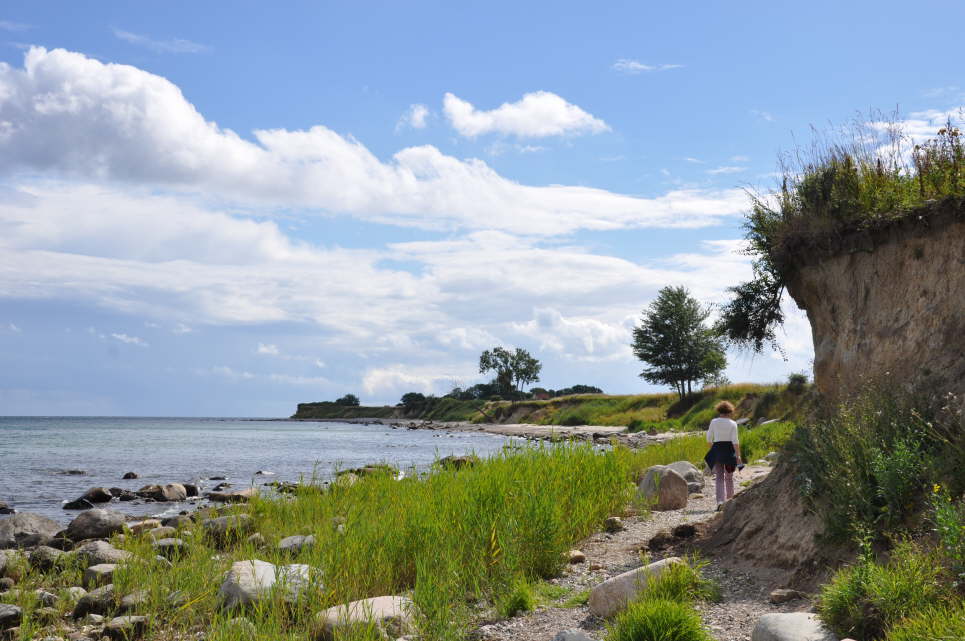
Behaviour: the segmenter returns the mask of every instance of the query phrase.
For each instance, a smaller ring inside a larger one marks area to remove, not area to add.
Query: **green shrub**
[[[893,627],[885,637],[885,641],[957,641],[965,639],[965,603],[960,603],[953,607],[938,606],[929,608],[902,621]]]
[[[859,641],[868,641],[881,638],[889,627],[906,617],[942,602],[951,595],[941,583],[943,569],[933,554],[927,554],[910,542],[904,541],[896,545],[888,562],[882,565],[875,562],[870,551],[870,543],[866,544],[865,552],[855,565],[840,569],[828,584],[823,587],[817,602],[817,612],[829,628],[841,637],[849,636]]]
[[[942,552],[954,577],[953,586],[960,588],[965,587],[965,498],[954,502],[950,497],[946,489],[936,483],[931,497],[932,519]]]
[[[646,600],[631,603],[616,619],[613,624],[608,626],[606,641],[711,641],[711,636],[702,628],[700,616],[690,604],[667,600]]]
[[[805,373],[793,373],[788,376],[787,390],[791,393],[798,395],[802,394],[807,389],[808,379]]]
[[[627,431],[631,433],[635,433],[647,430],[647,423],[640,419],[635,419],[629,420],[627,427]]]
[[[811,498],[823,516],[829,535],[840,540],[850,540],[860,531],[869,528],[880,534],[899,526],[914,512],[923,488],[932,485],[932,470],[938,467],[938,460],[947,455],[942,438],[929,420],[915,409],[914,403],[899,394],[889,393],[882,388],[870,388],[865,393],[839,406],[831,416],[796,430],[789,443],[789,453],[798,466],[804,496]]]
[[[508,618],[513,617],[520,613],[530,611],[534,609],[536,602],[536,596],[532,588],[525,580],[519,579],[514,584],[510,591],[501,599],[497,605],[497,610],[500,615]]]
[[[581,426],[587,424],[587,418],[581,412],[570,412],[561,417],[559,424],[563,426]]]
[[[692,603],[696,601],[718,601],[721,597],[720,589],[714,581],[704,578],[701,571],[708,563],[695,557],[690,559],[688,563],[675,564],[666,569],[660,576],[648,582],[645,594],[645,598],[649,600],[663,600],[681,603]]]

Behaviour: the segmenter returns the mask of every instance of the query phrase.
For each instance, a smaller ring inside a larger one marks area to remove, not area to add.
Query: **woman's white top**
[[[736,422],[731,419],[719,417],[711,420],[706,435],[706,439],[708,443],[712,443],[720,441],[732,441],[735,445],[739,443],[738,436],[738,427]]]

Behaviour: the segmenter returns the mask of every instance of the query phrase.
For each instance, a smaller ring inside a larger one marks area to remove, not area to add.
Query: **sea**
[[[228,418],[0,417],[0,499],[19,512],[35,512],[66,524],[79,512],[62,509],[63,503],[79,497],[90,487],[114,487],[135,490],[145,485],[178,482],[200,483],[202,493],[223,482],[210,477],[225,477],[233,490],[279,481],[296,481],[313,478],[330,480],[336,471],[385,461],[409,475],[427,469],[438,457],[474,453],[485,458],[511,443],[508,438],[480,432],[394,429],[391,425]],[[197,507],[197,502],[173,503],[115,502],[104,506],[134,515],[171,515]],[[136,472],[137,480],[121,479],[126,472]]]

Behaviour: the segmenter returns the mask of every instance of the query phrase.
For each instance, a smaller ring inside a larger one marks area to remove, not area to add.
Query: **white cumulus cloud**
[[[396,132],[407,127],[414,129],[424,129],[427,125],[427,120],[430,115],[429,109],[424,104],[412,104],[400,118],[396,126]]]
[[[278,206],[349,215],[368,221],[437,230],[498,229],[512,233],[548,235],[568,234],[580,229],[598,230],[655,227],[697,227],[720,223],[722,218],[740,215],[747,205],[742,191],[677,190],[655,198],[640,198],[582,186],[527,186],[503,177],[479,159],[456,160],[431,146],[405,148],[384,163],[358,141],[319,125],[307,130],[255,130],[253,143],[205,119],[172,82],[132,66],[103,63],[78,53],[34,47],[27,52],[22,70],[0,62],[0,175],[39,172],[78,180],[123,182],[141,188],[172,190],[250,207]],[[469,104],[469,123],[467,131],[485,131],[492,117],[505,130],[543,134],[602,130],[607,125],[556,96],[543,92],[490,112],[478,112]]]
[[[273,344],[269,344],[259,343],[256,352],[258,354],[265,355],[278,356],[280,353],[279,348]]]
[[[472,138],[489,133],[496,133],[524,138],[533,138],[568,135],[594,134],[609,131],[610,127],[604,121],[593,116],[579,107],[568,102],[556,94],[545,91],[536,91],[525,95],[516,103],[505,103],[495,109],[487,111],[477,109],[473,104],[447,92],[444,97],[444,112],[453,127],[463,136]]]

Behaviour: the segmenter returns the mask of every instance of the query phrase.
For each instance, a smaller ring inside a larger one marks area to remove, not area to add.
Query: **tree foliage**
[[[640,325],[634,328],[632,346],[635,356],[648,365],[639,376],[652,383],[670,385],[682,397],[692,392],[693,384],[712,377],[726,368],[726,358],[722,341],[714,330],[704,324],[711,313],[691,296],[685,287],[668,287],[660,290],[658,296],[643,313]]]
[[[494,384],[502,396],[521,397],[523,386],[538,381],[542,364],[527,351],[521,348],[511,351],[501,347],[495,347],[491,350],[486,350],[480,355],[479,368],[480,373],[495,372]]]
[[[420,408],[426,404],[427,398],[424,394],[417,392],[409,392],[402,395],[400,403],[406,410],[412,410]]]
[[[346,395],[336,400],[335,403],[336,405],[347,406],[359,406],[360,402],[359,398],[353,394],[346,394]]]

